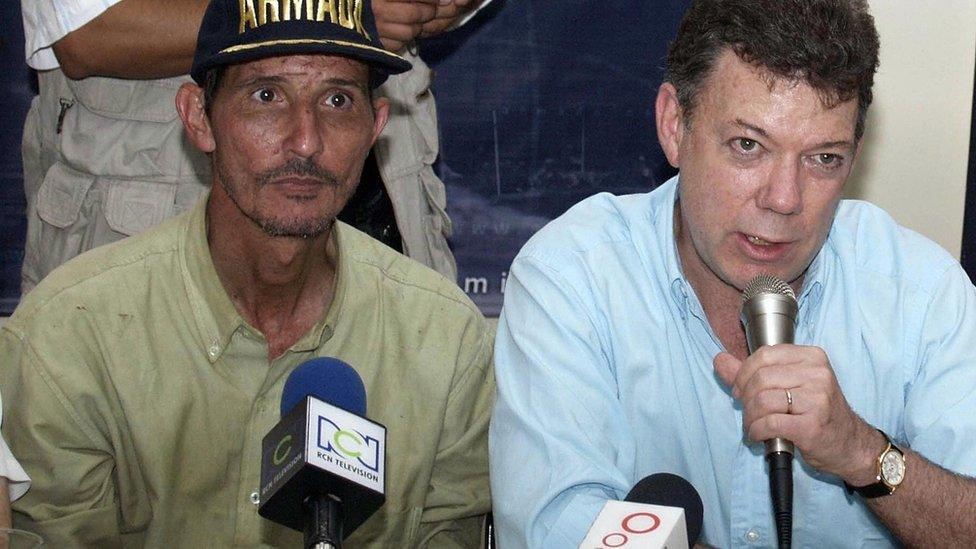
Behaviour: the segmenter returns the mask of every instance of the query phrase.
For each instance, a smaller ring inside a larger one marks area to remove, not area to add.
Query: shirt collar
[[[653,249],[661,250],[664,262],[664,273],[674,302],[683,318],[687,316],[689,308],[689,296],[694,293],[684,276],[677,250],[674,229],[674,210],[678,197],[679,176],[676,175],[656,189],[653,193],[661,193],[660,199],[652,202],[652,206],[647,213],[647,220],[653,231],[645,236],[654,240]],[[654,273],[658,270],[653,267],[654,263],[649,258],[645,258],[646,267],[649,273]]]
[[[180,245],[181,269],[190,307],[199,332],[203,352],[211,363],[215,362],[227,348],[235,332],[246,325],[242,316],[237,310],[219,279],[215,268],[207,239],[206,209],[209,198],[208,192],[197,203],[189,214]],[[306,334],[291,347],[292,351],[303,351],[314,350],[333,335],[335,323],[339,318],[347,291],[346,280],[350,278],[348,261],[341,260],[345,254],[342,250],[343,234],[351,229],[337,220],[333,227],[327,247],[337,260],[337,273],[332,302],[328,313]]]
[[[799,322],[806,324],[812,323],[823,297],[824,281],[828,273],[828,263],[827,256],[833,252],[829,233],[827,238],[820,250],[806,270],[803,283],[798,300]]]
[[[209,199],[209,191],[196,204],[190,214],[185,227],[186,232],[181,240],[181,267],[189,303],[200,334],[203,351],[211,363],[215,362],[226,348],[233,334],[244,322],[221,283],[215,269],[207,240],[206,210]]]

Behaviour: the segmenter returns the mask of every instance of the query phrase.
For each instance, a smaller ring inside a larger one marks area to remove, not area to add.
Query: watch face
[[[887,451],[883,457],[881,465],[882,471],[882,477],[889,486],[898,486],[902,481],[905,474],[905,463],[902,455],[895,451]]]

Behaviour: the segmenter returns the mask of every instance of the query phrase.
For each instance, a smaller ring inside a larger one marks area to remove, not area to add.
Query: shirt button
[[[760,538],[760,534],[754,529],[751,529],[746,532],[744,537],[748,542],[753,543],[757,542]]]
[[[220,349],[217,345],[211,345],[208,349],[208,354],[211,358],[215,358],[219,353]]]
[[[258,492],[257,491],[250,493],[250,502],[256,506],[259,505],[260,501],[260,497]]]

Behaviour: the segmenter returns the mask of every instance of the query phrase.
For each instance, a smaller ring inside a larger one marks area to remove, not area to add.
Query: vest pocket
[[[149,182],[134,180],[116,180],[106,179],[108,191],[104,205],[104,213],[106,221],[112,230],[125,235],[135,235],[173,216],[177,187],[176,183]]]
[[[54,163],[45,175],[37,194],[37,211],[40,218],[47,223],[59,228],[64,228],[68,227],[76,222],[89,190],[94,182],[94,176],[78,172],[61,163]]]

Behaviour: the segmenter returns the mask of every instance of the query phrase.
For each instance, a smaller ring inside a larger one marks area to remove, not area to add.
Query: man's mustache
[[[261,174],[258,181],[261,187],[272,183],[277,179],[290,176],[297,176],[309,178],[313,178],[323,184],[328,185],[339,186],[339,179],[329,170],[318,165],[313,160],[295,158],[276,168],[271,169]]]

